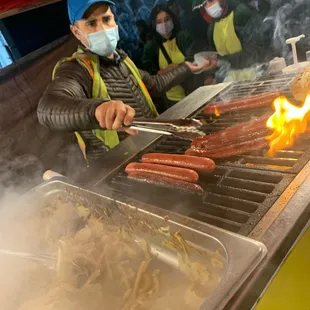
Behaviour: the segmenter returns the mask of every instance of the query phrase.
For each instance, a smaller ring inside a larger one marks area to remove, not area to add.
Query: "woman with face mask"
[[[193,54],[192,50],[193,42],[187,31],[181,30],[179,22],[172,11],[164,5],[156,5],[151,13],[152,29],[154,34],[153,39],[145,46],[142,61],[145,69],[152,74],[162,74],[168,72],[173,69],[179,64],[185,61],[193,61]],[[185,97],[187,93],[185,88],[179,85],[168,90],[164,99],[165,103],[165,109],[170,107]]]
[[[238,80],[251,79],[255,78],[256,72],[252,67],[258,63],[265,61],[264,56],[264,49],[267,46],[268,38],[262,30],[263,20],[258,12],[239,0],[194,0],[194,9],[200,9],[201,14],[205,21],[209,23],[208,32],[208,49],[217,51],[219,53],[218,62],[218,66],[224,65],[228,70],[222,70],[225,74],[226,80]]]

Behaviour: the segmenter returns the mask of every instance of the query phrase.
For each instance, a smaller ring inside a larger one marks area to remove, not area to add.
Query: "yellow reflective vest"
[[[93,82],[92,91],[92,98],[99,98],[110,99],[104,82],[100,74],[100,67],[99,56],[94,54],[86,53],[81,49],[80,49],[70,57],[60,60],[56,65],[53,71],[53,79],[54,79],[57,68],[63,63],[67,61],[72,61],[76,60],[80,65],[86,68],[92,78]],[[139,87],[145,98],[154,116],[158,116],[158,113],[150,95],[145,85],[142,80],[140,73],[138,69],[128,56],[124,61],[124,62],[132,74],[136,79],[138,83]],[[119,140],[117,132],[113,130],[107,130],[97,129],[93,130],[93,134],[106,145],[108,149],[112,149],[114,147],[119,144]],[[87,164],[88,165],[86,145],[80,133],[75,131],[76,138]]]

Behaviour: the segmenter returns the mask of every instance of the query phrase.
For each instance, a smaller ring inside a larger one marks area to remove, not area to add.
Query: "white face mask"
[[[217,18],[221,17],[223,12],[223,9],[218,2],[216,3],[211,6],[207,8],[207,4],[205,7],[205,9],[209,16],[211,16],[211,17],[216,19]]]
[[[85,35],[80,31],[87,39],[89,43],[89,50],[98,55],[106,57],[110,55],[115,51],[119,38],[118,26],[115,27],[110,29],[103,30],[93,33],[86,35]]]
[[[171,19],[168,21],[164,23],[158,24],[156,26],[156,30],[159,34],[163,36],[167,36],[171,34],[172,30],[174,29],[174,25]]]

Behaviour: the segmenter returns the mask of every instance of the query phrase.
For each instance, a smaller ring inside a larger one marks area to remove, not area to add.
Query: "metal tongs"
[[[206,134],[198,129],[203,125],[199,120],[193,119],[164,120],[144,119],[134,119],[133,123],[129,126],[124,127],[132,129],[139,131],[154,133],[166,135],[172,135],[184,139],[190,140],[204,136]]]

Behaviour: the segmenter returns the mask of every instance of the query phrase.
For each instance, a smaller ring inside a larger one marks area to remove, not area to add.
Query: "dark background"
[[[12,16],[5,18],[0,21],[0,29],[12,51],[15,60],[28,54],[49,43],[70,33],[69,22],[67,10],[67,1],[62,1]],[[147,20],[150,14],[152,7],[157,4],[159,0],[123,0],[116,1],[117,5],[113,8],[119,28],[121,41],[119,43],[120,47],[125,50],[133,59],[137,57],[138,43],[138,34],[135,21],[139,19]]]
[[[66,1],[62,1],[56,3],[15,15],[2,19],[2,26],[0,23],[0,28],[8,44],[13,50],[16,49],[15,59],[24,56],[41,47],[69,33],[70,32],[69,25],[69,21],[67,15],[67,10]]]

